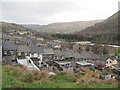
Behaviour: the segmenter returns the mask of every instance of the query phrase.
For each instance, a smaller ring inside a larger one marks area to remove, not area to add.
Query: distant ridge
[[[77,31],[80,31],[84,29],[89,26],[91,26],[99,22],[104,21],[102,20],[94,20],[92,21],[83,21],[69,22],[64,22],[52,23],[47,25],[43,25],[31,24],[25,24],[22,26],[29,28],[34,29],[40,32],[56,33],[73,33]]]

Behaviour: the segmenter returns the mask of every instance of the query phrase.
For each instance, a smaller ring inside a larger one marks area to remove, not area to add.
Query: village
[[[101,73],[101,79],[114,78],[119,79],[118,74],[120,75],[120,59],[119,54],[115,53],[115,51],[120,50],[120,46],[110,45],[106,45],[100,44],[100,45],[93,43],[92,43],[89,41],[69,42],[68,42],[63,39],[57,39],[53,40],[45,39],[42,37],[39,38],[34,36],[34,33],[30,31],[21,31],[15,32],[13,29],[12,31],[8,33],[4,33],[2,36],[2,61],[4,64],[8,64],[14,66],[15,66],[18,64],[20,64],[24,66],[29,70],[46,70],[50,73],[49,74],[55,75],[59,73],[61,72],[59,71],[64,71],[73,75],[78,72],[82,70],[82,68],[86,68],[95,72],[99,70],[104,73]]]

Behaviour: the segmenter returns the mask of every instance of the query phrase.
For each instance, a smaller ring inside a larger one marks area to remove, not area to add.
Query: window
[[[4,54],[7,54],[6,50],[5,52],[4,50]]]
[[[59,58],[56,56],[53,58],[56,60]]]
[[[112,63],[112,61],[108,62],[111,63]]]
[[[30,59],[29,62],[30,63],[31,63]]]
[[[11,54],[14,54],[13,51],[10,51]]]

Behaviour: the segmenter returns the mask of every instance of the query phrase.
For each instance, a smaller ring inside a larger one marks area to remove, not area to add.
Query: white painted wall
[[[26,55],[26,59],[17,59],[17,62],[22,65],[26,66],[28,70],[32,70],[36,69],[39,70],[39,69],[33,62],[28,55],[27,57]],[[29,59],[31,62],[32,63],[29,63]]]
[[[40,59],[42,62],[43,58],[43,55],[42,54],[34,53],[35,54],[30,54],[30,59],[32,57],[36,57]]]
[[[17,59],[17,61],[19,64],[27,66],[27,59]]]

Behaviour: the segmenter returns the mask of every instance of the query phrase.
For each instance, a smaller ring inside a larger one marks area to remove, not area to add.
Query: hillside
[[[118,13],[120,12],[118,12],[116,13],[107,19],[102,22],[98,23],[93,26],[89,27],[82,31],[76,33],[76,35],[80,36],[83,35],[86,37],[89,37],[89,39],[95,42],[105,43],[110,44],[118,44],[118,38],[119,40],[118,31],[118,22],[120,21],[120,17],[118,17]]]
[[[103,34],[107,33],[108,34],[117,33],[118,31],[118,13],[116,13],[110,17],[102,22],[98,23],[97,23],[93,26],[89,27],[79,33],[83,34],[87,34],[91,35],[96,34]]]
[[[4,22],[0,22],[0,29],[2,26],[2,30],[0,30],[4,33],[5,32],[9,32],[11,30],[32,30],[24,27],[24,26],[13,23]]]
[[[101,20],[95,20],[91,21],[84,21],[70,22],[57,23],[53,23],[46,25],[35,25],[37,24],[33,25],[35,24],[30,24],[26,25],[25,23],[24,27],[25,27],[37,30],[37,31],[42,32],[57,33],[73,33],[77,31],[80,31],[86,28],[86,27],[94,25],[94,24],[103,21]]]
[[[54,76],[50,76],[50,78],[46,71],[35,71],[37,70],[30,71],[26,70],[25,67],[22,66],[18,67],[19,66],[14,67],[9,65],[3,65],[2,68],[2,86],[3,90],[5,88],[14,88],[18,89],[23,88],[116,88],[116,90],[117,90],[118,84],[118,82],[117,81],[113,79],[103,80],[97,79],[93,79],[92,77],[88,77],[91,75],[86,74],[82,76],[78,77],[76,77],[70,74],[68,74],[64,72],[62,72]],[[77,80],[77,82],[79,81],[80,83],[76,83]],[[89,78],[89,80],[87,79]]]

